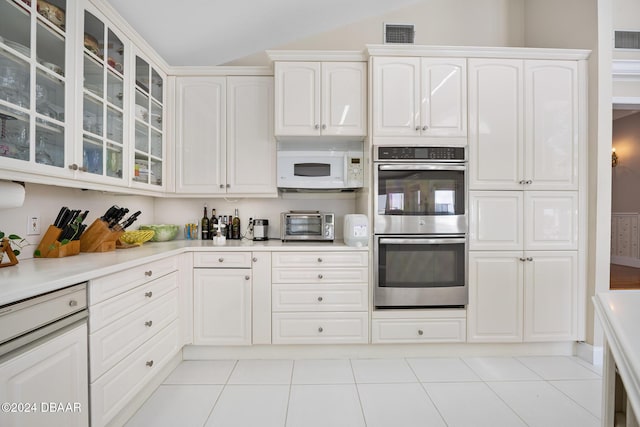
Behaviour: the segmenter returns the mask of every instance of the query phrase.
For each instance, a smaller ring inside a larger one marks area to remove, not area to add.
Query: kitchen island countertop
[[[282,242],[278,240],[255,242],[246,240],[238,241],[229,241],[223,246],[214,246],[212,241],[188,240],[177,240],[168,242],[148,242],[137,248],[123,249],[102,253],[81,253],[77,255],[63,258],[42,258],[21,260],[17,265],[0,269],[0,306],[51,291],[167,257],[187,252],[218,251],[367,251],[368,247],[350,247],[340,241],[332,242]]]

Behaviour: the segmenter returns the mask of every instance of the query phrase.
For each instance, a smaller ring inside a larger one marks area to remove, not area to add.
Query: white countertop
[[[42,258],[22,260],[15,266],[0,268],[0,306],[23,299],[58,289],[170,256],[186,252],[211,251],[367,251],[368,247],[350,247],[341,242],[282,242],[278,240],[271,240],[263,242],[255,242],[246,240],[238,241],[229,241],[223,246],[214,246],[212,241],[188,240],[178,240],[167,242],[148,242],[137,248],[121,249],[104,253],[81,253],[77,255],[63,258]]]
[[[640,414],[640,291],[634,290],[625,290],[597,294],[593,299],[595,308],[599,318],[602,322],[607,342],[615,360],[618,371],[623,381],[630,402],[636,414]]]

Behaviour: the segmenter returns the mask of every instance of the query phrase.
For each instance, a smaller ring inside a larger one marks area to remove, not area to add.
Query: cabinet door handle
[[[250,276],[248,275],[246,275],[245,278],[245,280],[250,280]]]
[[[422,336],[424,334],[423,330],[419,329],[418,331],[418,335]]]
[[[145,322],[145,326],[150,327],[152,326],[153,322],[150,320]]]
[[[416,131],[420,131],[420,126],[416,126],[415,129]]]
[[[223,189],[221,188],[224,188],[224,186],[225,185],[221,184],[220,183],[219,188]]]
[[[70,300],[68,304],[70,307],[74,307],[78,305],[78,302],[75,300]]]
[[[80,167],[78,169],[83,172],[87,172],[88,170],[88,168],[84,166]]]
[[[257,257],[253,257],[252,259],[252,263],[253,261],[254,263],[258,261]]]
[[[327,127],[327,125],[325,124],[324,125],[323,123],[322,128],[324,131]]]
[[[154,362],[153,360],[150,360],[146,362],[146,366],[151,367],[153,366]]]
[[[226,184],[226,188],[230,188],[231,187],[230,184]]]
[[[323,277],[323,275],[322,274],[318,274],[318,279],[322,279]]]
[[[318,302],[322,302],[323,300],[323,298],[324,297],[320,296],[317,298]]]
[[[144,275],[148,277],[151,277],[153,273],[152,274],[152,270],[147,270],[149,271],[145,271]]]
[[[317,130],[320,128],[319,124],[315,124],[314,128]]]
[[[70,168],[68,169],[74,170],[78,170],[78,165],[74,163],[75,164],[72,164],[68,166]]]
[[[531,262],[532,260],[533,262],[533,258],[531,257],[527,257],[526,260],[527,261]]]
[[[317,262],[321,263],[322,261],[323,263],[323,259],[319,257],[317,260]]]
[[[528,185],[532,184],[532,180],[528,180],[524,182],[526,183],[524,184],[528,184]]]
[[[519,183],[520,184],[524,185],[525,184],[525,180],[520,180]]]
[[[522,262],[525,262],[527,260],[525,258],[521,257],[518,259]]]
[[[223,259],[225,258],[221,257],[217,260],[221,263],[225,260]]]
[[[319,327],[318,330],[318,332],[322,333],[323,332],[323,328],[321,327]]]
[[[423,131],[426,131],[428,128],[427,124],[426,126],[425,124],[422,128]]]
[[[153,294],[152,291],[148,291],[150,292],[145,292],[145,297],[150,298],[151,298]]]

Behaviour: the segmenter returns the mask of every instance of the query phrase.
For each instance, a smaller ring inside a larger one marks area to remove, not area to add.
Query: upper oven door
[[[467,232],[466,207],[465,164],[390,164],[376,164],[374,171],[375,191],[374,205],[375,215],[374,233],[379,234],[463,234]]]

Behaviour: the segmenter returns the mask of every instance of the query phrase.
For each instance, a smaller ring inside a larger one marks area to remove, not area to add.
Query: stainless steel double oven
[[[425,308],[460,307],[466,305],[468,298],[467,275],[467,208],[466,185],[466,151],[464,147],[385,147],[374,147],[374,232],[375,282],[374,303],[377,308]]]

